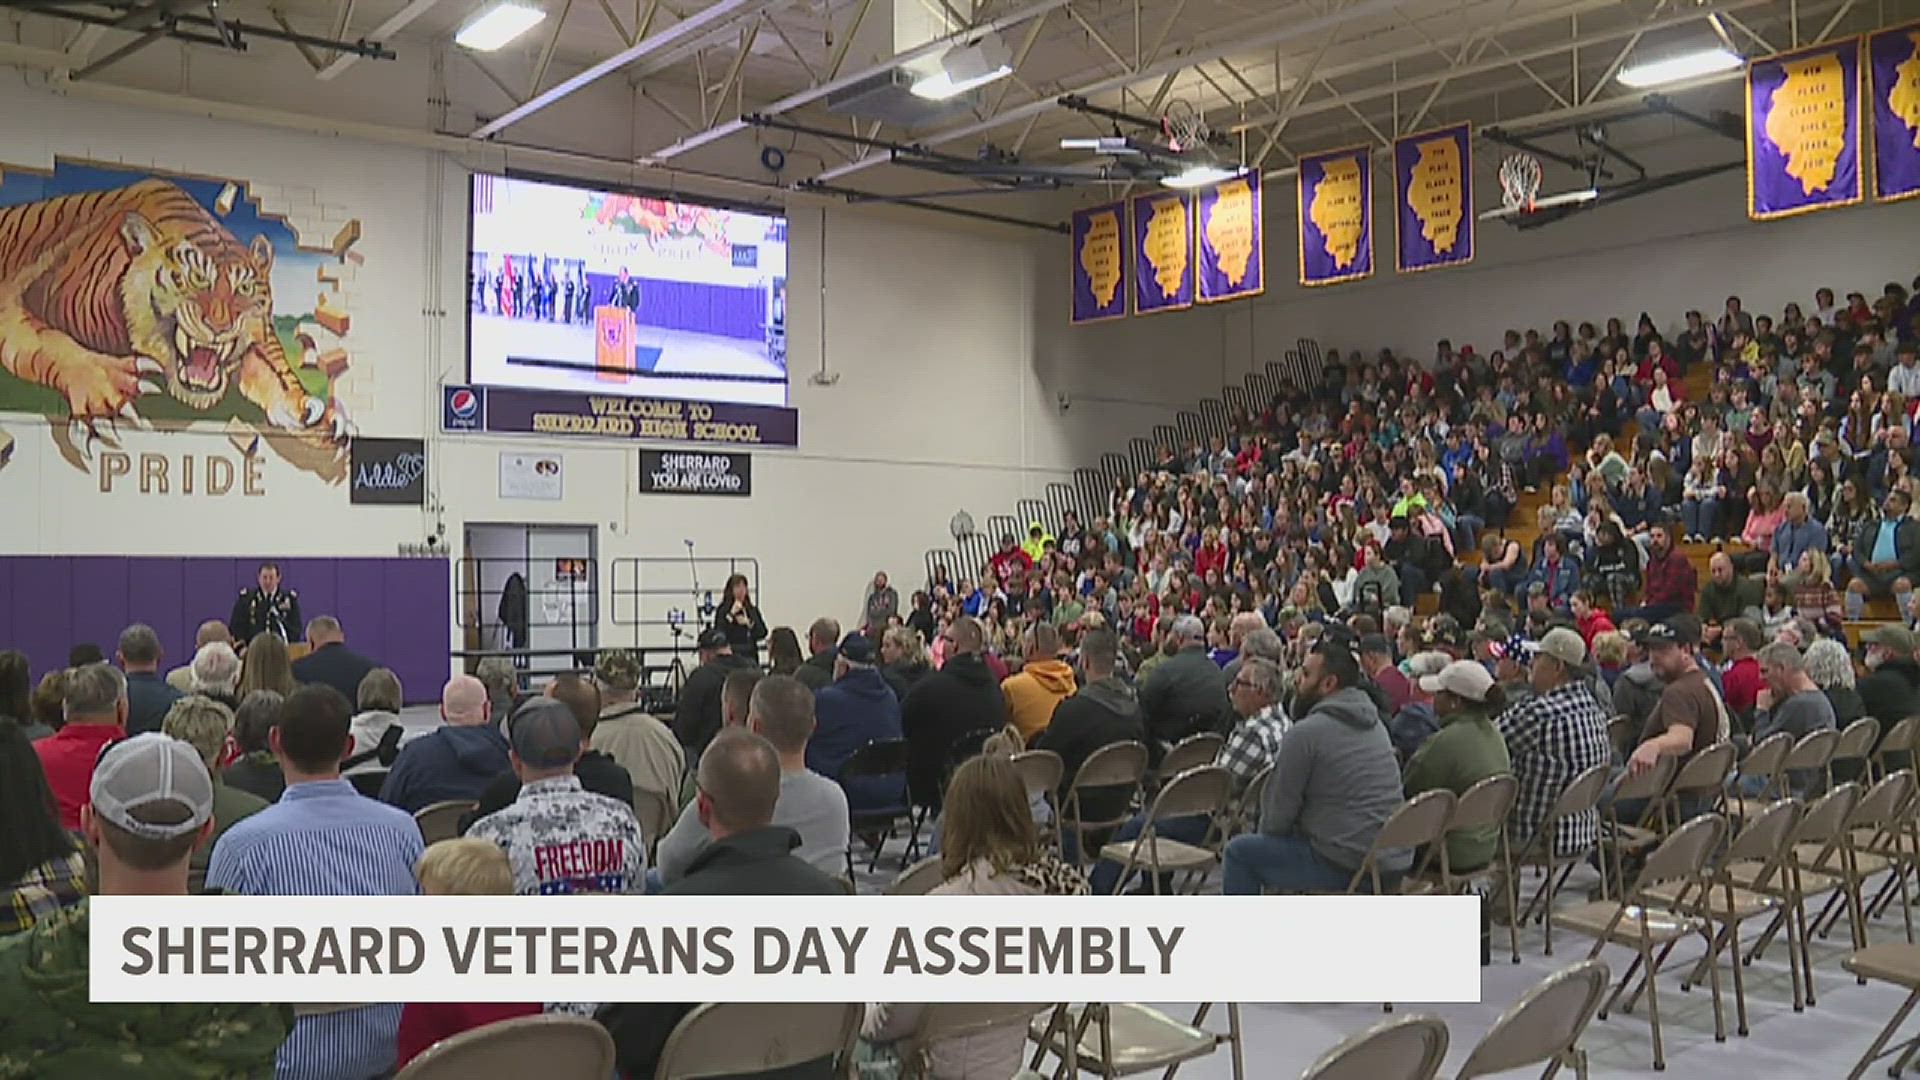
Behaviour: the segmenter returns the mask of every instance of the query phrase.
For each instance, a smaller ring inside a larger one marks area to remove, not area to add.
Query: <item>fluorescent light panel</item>
[[[1189,167],[1181,173],[1161,178],[1160,183],[1164,186],[1176,189],[1188,189],[1201,187],[1231,179],[1241,175],[1247,170],[1243,167],[1224,168],[1211,165],[1195,165]]]
[[[1012,74],[1012,67],[1006,63],[979,74],[956,82],[945,70],[915,82],[910,89],[915,96],[931,100],[946,100]]]
[[[1618,73],[1617,78],[1620,83],[1631,88],[1643,89],[1741,68],[1746,63],[1742,57],[1724,48],[1715,48],[1677,55],[1666,59],[1626,67]]]
[[[455,43],[461,47],[480,52],[490,52],[499,50],[545,20],[547,14],[540,8],[508,1],[489,8],[460,29],[455,37]]]

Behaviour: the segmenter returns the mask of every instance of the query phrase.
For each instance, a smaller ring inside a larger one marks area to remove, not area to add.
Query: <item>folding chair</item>
[[[1323,1055],[1302,1074],[1301,1080],[1432,1080],[1437,1074],[1447,1051],[1450,1033],[1443,1019],[1428,1015],[1415,1015],[1382,1023],[1347,1038]]]
[[[394,1080],[501,1080],[536,1075],[546,1080],[607,1080],[615,1068],[615,1046],[606,1028],[590,1019],[554,1014],[512,1018],[461,1032],[433,1044],[401,1069]]]
[[[1438,881],[1451,881],[1443,838],[1457,802],[1453,792],[1437,789],[1423,792],[1402,804],[1383,824],[1348,884],[1346,895],[1360,894],[1362,883],[1370,884],[1373,895],[1384,894],[1381,860],[1392,851],[1412,850],[1417,853],[1416,862],[1400,883],[1404,891],[1430,892],[1435,890],[1422,882],[1434,880],[1428,871],[1435,858],[1439,860]]]
[[[1130,740],[1105,746],[1089,755],[1070,783],[1060,805],[1058,832],[1064,857],[1064,837],[1070,829],[1076,838],[1075,865],[1084,865],[1089,853],[1085,842],[1088,834],[1118,827],[1129,819],[1131,800],[1138,792],[1147,769],[1148,753],[1145,744]],[[1083,813],[1083,797],[1086,792],[1113,791],[1118,816],[1088,820]]]
[[[1845,778],[1867,777],[1871,771],[1869,757],[1880,737],[1881,727],[1878,721],[1871,717],[1862,717],[1847,726],[1840,734],[1826,768],[1826,786],[1831,787],[1835,779],[1834,766],[1839,765],[1849,766],[1844,771],[1850,774]]]
[[[879,806],[850,809],[850,834],[854,837],[869,837],[872,847],[868,871],[874,870],[886,842],[901,822],[911,822],[913,813],[907,795],[908,747],[904,739],[873,740],[856,749],[842,765],[839,780],[843,788],[856,779],[867,780],[897,778],[900,786],[898,800]],[[850,841],[845,857],[848,879],[853,877],[852,845]],[[911,842],[902,862],[912,862],[914,851]]]
[[[1571,1065],[1578,1080],[1587,1080],[1587,1058],[1576,1044],[1598,1008],[1611,980],[1607,963],[1592,958],[1556,972],[1526,992],[1515,1004],[1507,1009],[1480,1040],[1456,1076],[1456,1080],[1469,1080],[1547,1062],[1543,1080],[1550,1080],[1562,1066]]]
[[[1537,831],[1514,860],[1516,871],[1528,867],[1544,868],[1543,881],[1523,912],[1508,914],[1519,923],[1534,916],[1535,907],[1540,908],[1545,937],[1545,956],[1553,955],[1554,901],[1575,866],[1588,855],[1596,855],[1603,896],[1609,890],[1606,863],[1596,827],[1595,840],[1581,850],[1561,854],[1557,851],[1560,826],[1585,814],[1597,814],[1598,802],[1610,777],[1610,766],[1603,764],[1589,769],[1570,782],[1550,808]]]
[[[1840,732],[1830,729],[1811,732],[1801,738],[1788,753],[1783,763],[1783,789],[1790,790],[1796,776],[1827,776],[1834,751],[1838,746]]]
[[[1165,779],[1171,779],[1192,768],[1213,764],[1225,740],[1223,736],[1212,732],[1202,732],[1190,736],[1168,750],[1158,766],[1157,775]]]
[[[1516,887],[1506,822],[1518,794],[1518,780],[1513,775],[1504,773],[1482,779],[1458,797],[1443,834],[1442,843],[1455,832],[1492,828],[1498,831],[1498,841],[1493,861],[1482,867],[1459,868],[1448,865],[1446,879],[1437,881],[1440,890],[1449,894],[1469,891],[1474,877],[1490,874],[1504,891],[1505,909],[1511,913],[1517,906]],[[1508,919],[1513,963],[1519,963],[1517,920]]]
[[[441,840],[456,838],[459,834],[459,824],[463,817],[477,809],[480,804],[475,800],[444,800],[428,805],[415,812],[414,817],[425,843],[430,845]]]
[[[1681,765],[1668,786],[1666,796],[1667,805],[1663,810],[1664,823],[1676,824],[1699,813],[1725,811],[1726,785],[1735,768],[1737,751],[1731,742],[1721,741],[1701,751]],[[1704,798],[1705,804],[1696,808],[1693,813],[1685,813],[1683,803],[1688,796]]]
[[[1049,1052],[1059,1058],[1054,1080],[1071,1080],[1081,1066],[1108,1079],[1165,1069],[1162,1080],[1171,1080],[1181,1063],[1211,1054],[1223,1043],[1229,1044],[1233,1080],[1244,1080],[1243,1044],[1238,1003],[1226,1003],[1229,1031],[1221,1034],[1202,1027],[1213,1004],[1200,1004],[1191,1023],[1183,1023],[1153,1008],[1135,1003],[1088,1003],[1081,1007],[1063,1006],[1031,1021],[1028,1035],[1037,1044],[1029,1068],[1037,1071]]]
[[[1162,874],[1189,873],[1192,890],[1196,892],[1206,873],[1221,862],[1218,840],[1222,821],[1231,799],[1232,773],[1224,767],[1207,765],[1183,771],[1165,782],[1147,812],[1140,835],[1136,839],[1105,844],[1099,857],[1123,866],[1113,892],[1120,894],[1138,870],[1151,874],[1153,894],[1160,894]],[[1206,836],[1198,846],[1158,836],[1160,822],[1203,814],[1209,818]]]
[[[1616,715],[1607,722],[1606,732],[1609,746],[1617,753],[1624,755],[1631,751],[1630,741],[1633,737],[1637,726],[1631,717],[1624,715]]]
[[[900,1080],[925,1080],[932,1076],[932,1047],[941,1041],[983,1034],[997,1028],[1011,1028],[1019,1034],[1020,1041],[1024,1043],[1029,1024],[1035,1015],[1045,1013],[1050,1006],[1036,1003],[941,1003],[925,1005],[914,1029],[895,1046],[901,1065]]]
[[[1842,888],[1838,875],[1809,871],[1803,864],[1798,852],[1809,849],[1819,851],[1836,843],[1862,793],[1858,783],[1845,782],[1807,806],[1791,834],[1785,853],[1785,875],[1765,875],[1760,865],[1752,862],[1730,862],[1725,869],[1734,886],[1773,896],[1785,904],[1741,963],[1748,965],[1763,955],[1782,926],[1788,928],[1790,945],[1797,929],[1806,1006],[1811,1007],[1817,1003],[1809,941],[1806,899]]]
[[[1868,979],[1889,982],[1908,990],[1908,995],[1850,1073],[1847,1080],[1861,1080],[1874,1061],[1896,1050],[1904,1051],[1889,1071],[1889,1076],[1901,1077],[1920,1044],[1920,1040],[1911,1039],[1890,1051],[1885,1046],[1920,1000],[1920,945],[1896,942],[1877,945],[1855,952],[1842,961],[1842,966],[1864,981]]]
[[[1876,779],[1900,768],[1913,766],[1912,753],[1920,742],[1920,717],[1907,717],[1893,724],[1875,749],[1870,765],[1877,774]]]
[[[1742,824],[1754,813],[1788,794],[1782,772],[1786,757],[1794,745],[1793,735],[1783,731],[1770,736],[1751,747],[1746,756],[1736,766],[1733,783],[1736,793],[1727,797],[1728,817]],[[1747,795],[1748,781],[1758,778],[1764,782],[1758,794]]]
[[[1042,844],[1056,847],[1059,816],[1058,790],[1064,771],[1063,761],[1058,753],[1048,750],[1025,750],[1013,754],[1011,759],[1025,786],[1030,800],[1037,794],[1045,801],[1049,809],[1048,819],[1040,829]]]
[[[1704,913],[1721,926],[1711,950],[1704,955],[1681,985],[1683,992],[1699,982],[1708,964],[1717,963],[1718,954],[1732,944],[1737,1030],[1742,1037],[1748,1034],[1743,969],[1738,950],[1739,927],[1749,920],[1782,911],[1785,901],[1777,895],[1777,885],[1787,874],[1794,829],[1800,819],[1803,807],[1796,801],[1785,800],[1770,806],[1734,837],[1708,885]],[[1790,920],[1787,925],[1793,1004],[1796,1012],[1803,1010],[1796,928]],[[1672,884],[1655,887],[1653,894],[1674,905],[1684,899]],[[1742,880],[1753,882],[1753,888],[1735,885],[1733,867],[1740,867]]]
[[[1601,1020],[1643,972],[1642,981],[1621,1011],[1630,1011],[1641,992],[1646,993],[1652,1033],[1654,1069],[1665,1070],[1665,1060],[1657,997],[1658,958],[1654,950],[1686,938],[1698,933],[1709,950],[1713,947],[1713,923],[1701,913],[1708,860],[1726,834],[1726,819],[1716,813],[1698,816],[1672,833],[1649,854],[1633,888],[1623,890],[1619,901],[1600,900],[1572,907],[1560,916],[1565,927],[1596,938],[1588,959],[1595,959],[1609,942],[1634,949],[1638,954],[1598,1013]],[[1717,963],[1708,967],[1715,1019],[1715,1041],[1724,1042],[1726,1037]],[[1682,904],[1670,905],[1653,894],[1654,887],[1668,882],[1681,887]]]
[[[667,1039],[654,1074],[656,1080],[690,1080],[768,1072],[833,1057],[850,1062],[865,1010],[861,1003],[709,1003],[698,1006],[681,1019]],[[545,1070],[514,1075],[539,1075],[545,1080]],[[593,1080],[604,1080],[610,1069]]]
[[[1843,902],[1849,917],[1856,951],[1867,947],[1866,914],[1862,888],[1865,880],[1883,871],[1893,869],[1892,878],[1899,895],[1907,940],[1913,940],[1911,904],[1906,886],[1906,870],[1911,862],[1903,847],[1882,837],[1896,837],[1905,817],[1910,813],[1917,780],[1912,770],[1902,768],[1871,786],[1854,807],[1837,837],[1823,845],[1805,845],[1795,853],[1812,871],[1837,875],[1842,885],[1841,895],[1831,897],[1814,925],[1824,939],[1838,918]]]
[[[1637,774],[1629,773],[1621,779],[1613,798],[1603,809],[1602,845],[1612,856],[1614,882],[1626,882],[1625,864],[1629,854],[1636,856],[1657,844],[1666,832],[1666,809],[1668,789],[1679,768],[1680,760],[1677,755],[1662,754],[1655,762],[1654,766]],[[1634,822],[1626,823],[1620,820],[1618,810],[1620,803],[1643,800],[1645,808]]]
[[[901,872],[885,889],[885,895],[924,895],[944,880],[944,868],[941,856],[929,856],[918,861]]]
[[[1229,837],[1257,828],[1263,798],[1275,766],[1269,763],[1251,778],[1235,803],[1228,831]]]

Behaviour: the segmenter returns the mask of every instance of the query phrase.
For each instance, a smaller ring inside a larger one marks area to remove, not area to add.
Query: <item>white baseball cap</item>
[[[1450,662],[1436,675],[1422,676],[1419,681],[1421,689],[1429,693],[1445,691],[1474,702],[1483,702],[1494,683],[1494,678],[1483,664],[1469,659]]]

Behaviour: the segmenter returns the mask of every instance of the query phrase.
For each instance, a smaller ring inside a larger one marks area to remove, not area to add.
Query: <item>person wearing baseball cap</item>
[[[1607,717],[1582,677],[1587,652],[1576,631],[1561,626],[1550,630],[1538,642],[1517,651],[1532,653],[1526,682],[1533,696],[1499,715],[1497,723],[1506,743],[1519,789],[1509,822],[1512,843],[1523,846],[1531,842],[1543,824],[1549,810],[1575,778],[1595,767],[1609,764],[1612,754],[1606,731]],[[1552,841],[1556,854],[1569,856],[1592,849],[1598,833],[1597,810],[1561,819]]]
[[[807,748],[806,761],[808,768],[836,782],[847,760],[860,748],[876,740],[897,740],[903,737],[900,702],[877,668],[877,651],[872,641],[860,632],[846,634],[837,648],[834,682],[815,692],[816,731]],[[845,787],[852,812],[899,804],[905,801],[904,785],[890,777],[860,779]]]
[[[1902,717],[1920,714],[1920,665],[1915,658],[1916,640],[1914,634],[1899,624],[1884,624],[1866,632],[1861,639],[1864,646],[1864,663],[1870,671],[1856,686],[1868,715],[1876,717]]]
[[[1407,764],[1404,776],[1405,793],[1410,798],[1429,790],[1444,789],[1460,796],[1481,779],[1511,771],[1509,751],[1493,719],[1506,709],[1504,694],[1484,665],[1471,660],[1455,660],[1436,673],[1419,679],[1420,690],[1430,695],[1442,728],[1416,751]],[[1500,828],[1495,826],[1472,830],[1452,830],[1446,836],[1448,867],[1468,872],[1489,865],[1496,854]]]
[[[643,674],[638,654],[622,648],[603,651],[596,659],[593,681],[600,691],[601,709],[589,735],[591,751],[606,755],[623,768],[635,785],[671,796],[670,801],[678,802],[682,775],[686,770],[686,752],[672,730],[661,720],[648,713],[637,697]],[[748,670],[741,666],[730,671]]]
[[[727,632],[719,627],[709,627],[699,633],[696,642],[700,664],[684,680],[671,727],[684,749],[689,768],[696,761],[700,752],[721,728],[724,721],[723,693],[726,677],[735,670],[756,665],[754,661],[735,655]]]
[[[130,1078],[197,1075],[216,1061],[227,1075],[268,1075],[293,1021],[290,1007],[270,1004],[94,1004],[89,1001],[89,900],[85,899],[40,919],[30,930],[0,939],[0,1041],[10,1073],[39,1077],[111,1075]],[[187,896],[190,856],[196,844],[213,832],[214,783],[198,752],[188,744],[154,731],[104,745],[90,780],[88,802],[80,809],[81,829],[98,859],[97,896]]]
[[[1628,757],[1627,774],[1637,775],[1653,767],[1662,755],[1677,755],[1684,761],[1719,740],[1728,727],[1726,704],[1696,660],[1695,651],[1702,636],[1698,618],[1683,612],[1652,624],[1636,638],[1646,650],[1651,668],[1666,684],[1638,744]],[[1617,808],[1623,820],[1638,816],[1638,808],[1623,803]]]
[[[540,696],[520,705],[509,719],[512,766],[522,785],[513,804],[474,822],[466,835],[495,842],[508,854],[518,895],[546,895],[587,893],[636,894],[645,891],[646,844],[632,809],[624,803],[585,790],[573,768],[582,751],[583,734],[571,707],[559,700]]]

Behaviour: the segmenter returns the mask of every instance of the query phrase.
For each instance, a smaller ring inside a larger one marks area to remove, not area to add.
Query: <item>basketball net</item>
[[[1543,168],[1538,158],[1526,153],[1516,153],[1505,158],[1500,167],[1498,177],[1505,206],[1509,213],[1532,213],[1535,208],[1535,201],[1543,180]]]
[[[1206,139],[1207,131],[1204,118],[1191,103],[1177,98],[1169,104],[1162,120],[1162,130],[1170,152],[1182,153],[1199,147]]]

